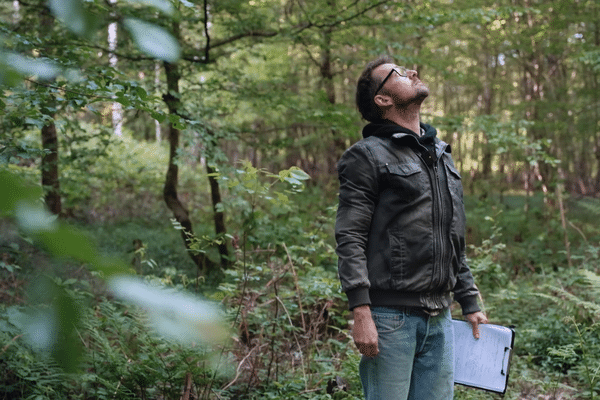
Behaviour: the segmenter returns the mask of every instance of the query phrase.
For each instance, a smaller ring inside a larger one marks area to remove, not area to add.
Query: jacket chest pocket
[[[394,195],[399,201],[407,203],[416,199],[424,193],[429,186],[426,172],[422,170],[421,166],[416,163],[406,163],[402,164],[394,163],[386,163],[385,166],[387,186],[388,190],[392,191]]]
[[[455,167],[449,164],[446,164],[448,173],[447,176],[448,182],[448,186],[450,190],[452,197],[457,200],[461,203],[463,203],[463,191],[461,179],[461,175]]]

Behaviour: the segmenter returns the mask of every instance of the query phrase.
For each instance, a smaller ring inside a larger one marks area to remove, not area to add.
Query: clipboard
[[[479,324],[480,336],[478,340],[473,337],[472,328],[468,321],[453,320],[454,331],[455,373],[454,379],[456,384],[462,385],[497,393],[504,395],[506,391],[515,336],[515,332],[513,328],[490,324]]]

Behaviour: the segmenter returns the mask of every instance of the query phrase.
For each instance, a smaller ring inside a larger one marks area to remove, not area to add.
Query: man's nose
[[[412,79],[414,77],[418,77],[418,72],[415,70],[408,70],[407,72],[407,76]]]

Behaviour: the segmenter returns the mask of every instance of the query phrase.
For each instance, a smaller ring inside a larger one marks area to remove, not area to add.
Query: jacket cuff
[[[472,295],[474,296],[467,296],[457,300],[461,306],[463,315],[465,315],[477,312],[481,310],[477,302],[477,295]]]
[[[348,300],[349,305],[349,309],[352,310],[356,307],[363,305],[370,305],[371,303],[369,293],[369,287],[358,287],[347,291],[346,293]]]

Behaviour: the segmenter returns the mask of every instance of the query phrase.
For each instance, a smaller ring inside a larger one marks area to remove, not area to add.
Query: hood
[[[362,132],[364,139],[371,136],[384,137],[392,137],[394,134],[401,133],[409,134],[414,136],[421,141],[426,141],[430,142],[435,140],[437,133],[436,129],[431,125],[420,123],[420,127],[425,131],[425,135],[421,136],[409,129],[396,124],[387,120],[384,120],[370,123],[364,127]]]

